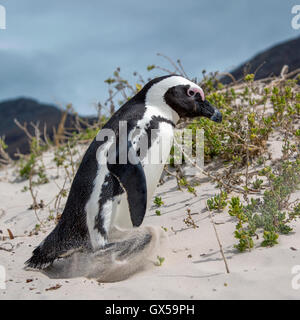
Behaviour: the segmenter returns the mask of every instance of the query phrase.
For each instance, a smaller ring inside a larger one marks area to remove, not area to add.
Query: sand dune
[[[294,232],[290,235],[280,237],[278,245],[271,248],[261,248],[258,242],[251,252],[239,253],[233,246],[236,240],[233,236],[235,222],[226,212],[214,214],[214,218],[230,269],[230,275],[226,272],[206,206],[206,200],[217,192],[215,185],[199,174],[200,185],[196,188],[198,196],[178,190],[174,178],[167,178],[166,182],[157,188],[156,195],[162,197],[164,204],[160,209],[162,216],[156,216],[154,204],[148,211],[142,228],[149,226],[158,236],[158,241],[149,254],[143,256],[144,263],[125,280],[114,282],[100,282],[67,269],[43,272],[24,270],[24,263],[30,256],[32,251],[54,227],[54,221],[47,221],[36,234],[28,236],[38,222],[33,210],[27,210],[32,202],[29,192],[21,191],[28,182],[17,182],[14,166],[0,171],[1,210],[0,215],[0,226],[2,241],[0,241],[0,264],[6,268],[6,289],[0,289],[0,299],[300,299],[300,290],[293,289],[292,280],[296,275],[291,273],[294,265],[300,265],[300,221],[294,222]],[[49,183],[38,187],[38,197],[46,203],[55,197],[64,180],[63,174],[58,179],[54,179],[55,169]],[[187,214],[187,208],[191,209],[192,216],[198,228],[188,227],[183,221]],[[38,212],[40,219],[44,221],[50,213],[45,209]],[[44,154],[44,161],[49,164],[54,155],[50,151]],[[161,266],[157,266],[157,256],[166,258]],[[15,238],[9,240],[7,229],[11,230]],[[299,198],[299,191],[292,198]]]

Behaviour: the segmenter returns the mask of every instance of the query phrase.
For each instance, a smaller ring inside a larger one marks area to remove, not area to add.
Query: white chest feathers
[[[164,122],[160,122],[158,128],[155,133],[153,133],[156,138],[152,142],[151,147],[147,149],[146,155],[141,162],[143,167],[146,179],[147,189],[147,209],[151,204],[151,200],[153,196],[160,179],[164,166],[168,159],[170,152],[171,147],[173,142],[174,132],[173,126],[169,123]],[[124,229],[131,228],[132,226],[128,204],[126,194],[121,195],[121,201],[115,208],[115,212],[113,212],[113,217],[114,216],[112,225],[118,228]],[[137,135],[135,138],[136,139],[140,138]],[[120,198],[116,199],[116,200],[120,201]],[[134,147],[137,144],[133,144]]]

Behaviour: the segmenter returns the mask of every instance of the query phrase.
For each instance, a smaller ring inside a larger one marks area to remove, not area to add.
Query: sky
[[[96,101],[105,101],[107,94],[107,85],[103,82],[120,66],[123,76],[131,78],[133,72],[137,71],[147,78],[164,74],[156,70],[149,73],[146,69],[147,65],[158,64],[168,68],[168,63],[156,55],[159,51],[175,60],[180,58],[189,76],[201,78],[202,70],[213,71],[228,71],[265,49],[279,42],[299,36],[300,30],[294,30],[291,26],[292,15],[291,10],[298,0],[153,0],[149,1],[133,0],[50,0],[0,0],[0,4],[6,8],[6,30],[0,30],[0,101],[20,97],[30,97],[45,103],[61,105],[72,103],[76,111],[83,115],[94,114]]]

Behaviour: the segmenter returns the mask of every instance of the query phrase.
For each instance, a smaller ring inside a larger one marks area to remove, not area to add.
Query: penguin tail
[[[59,239],[56,234],[56,229],[33,251],[31,258],[25,262],[26,267],[37,269],[45,269],[49,266],[52,265],[55,260],[60,258],[64,258],[71,255],[75,252],[84,249],[88,250],[89,248],[83,240],[79,238],[75,239]]]
[[[62,250],[60,250],[64,247],[65,238],[59,237],[61,228],[60,222],[51,233],[33,250],[31,258],[26,261],[25,264],[27,267],[35,269],[44,269],[51,265],[54,261],[54,260],[58,258]]]
[[[45,250],[43,247],[43,243],[37,247],[33,252],[32,257],[25,262],[26,267],[32,268],[35,269],[44,269],[51,265],[57,257],[55,253],[55,251]]]
[[[25,265],[30,268],[37,269],[44,269],[53,264],[55,260],[61,257],[64,257],[81,248],[83,244],[82,238],[78,234],[74,233],[72,238],[69,233],[63,232],[64,227],[58,224],[54,230],[44,239],[37,248],[35,248],[30,259],[25,262]]]

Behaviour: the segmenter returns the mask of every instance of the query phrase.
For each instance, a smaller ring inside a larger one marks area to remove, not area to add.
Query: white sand
[[[143,225],[167,228],[168,241],[167,247],[156,250],[154,256],[159,255],[166,258],[162,266],[155,266],[153,258],[146,269],[121,282],[109,283],[102,283],[82,277],[65,279],[51,279],[45,274],[35,271],[27,271],[23,269],[24,263],[30,256],[32,251],[54,227],[54,222],[50,220],[38,235],[28,236],[24,235],[24,231],[30,232],[38,222],[33,211],[28,209],[32,202],[29,192],[20,192],[28,182],[14,182],[14,167],[0,171],[0,190],[1,194],[0,209],[0,225],[1,234],[0,247],[10,248],[9,242],[13,247],[12,253],[0,249],[0,264],[6,268],[6,290],[0,289],[0,299],[300,299],[300,291],[292,288],[291,281],[294,276],[291,272],[293,266],[300,265],[300,220],[293,224],[295,232],[287,236],[280,236],[278,245],[272,248],[260,248],[258,240],[257,247],[250,252],[239,253],[233,247],[236,241],[233,236],[235,222],[227,213],[213,214],[230,268],[230,274],[226,274],[224,264],[220,254],[218,244],[205,205],[207,199],[219,191],[203,175],[200,186],[196,188],[198,196],[177,190],[175,179],[170,179],[157,189],[156,195],[161,196],[165,204],[160,208],[162,216],[154,214],[157,208],[153,207],[148,211]],[[46,204],[57,194],[58,188],[51,179],[50,183],[38,187],[38,199],[43,199]],[[188,228],[183,221],[188,206],[194,214],[192,216],[199,228]],[[17,237],[13,240],[7,239],[7,228]],[[49,214],[48,209],[44,209],[39,214],[44,220]],[[43,157],[47,160],[53,158],[53,154],[49,152]],[[63,186],[63,177],[55,180],[58,185]],[[58,284],[62,286],[55,290],[45,290]],[[294,199],[299,198],[300,193],[292,195]],[[55,177],[55,169],[51,175]],[[27,279],[33,280],[27,283]]]

